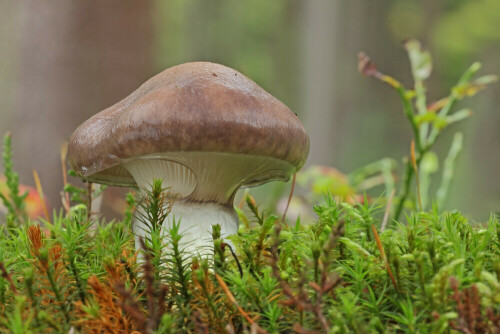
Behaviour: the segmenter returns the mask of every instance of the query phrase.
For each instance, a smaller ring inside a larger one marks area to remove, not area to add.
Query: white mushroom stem
[[[233,206],[234,193],[243,185],[250,184],[252,185],[275,179],[287,179],[289,174],[288,170],[293,168],[290,164],[273,158],[246,155],[209,152],[180,152],[167,154],[137,158],[126,162],[123,166],[132,176],[141,190],[150,189],[154,179],[163,179],[162,187],[179,196],[166,220],[162,225],[164,233],[171,227],[173,221],[180,222],[180,231],[183,236],[182,242],[188,251],[204,253],[208,246],[212,244],[212,226],[217,224],[221,225],[221,234],[223,238],[238,232],[238,218]],[[139,237],[146,235],[148,228],[136,219],[134,230],[136,234],[136,248],[139,247]]]
[[[198,203],[186,201],[187,202],[178,202],[173,205],[172,210],[166,220],[162,225],[163,236],[172,226],[173,221],[180,224],[180,232],[182,236],[181,243],[189,253],[196,254],[196,253],[205,254],[211,251],[212,239],[212,225],[220,224],[221,228],[221,232],[222,238],[238,233],[238,218],[233,208],[229,208],[216,203]],[[136,248],[140,246],[139,238],[146,238],[148,229],[146,225],[136,219],[133,228],[135,236]]]

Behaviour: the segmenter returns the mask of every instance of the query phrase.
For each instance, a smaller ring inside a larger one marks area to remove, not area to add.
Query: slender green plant
[[[11,229],[24,223],[27,219],[27,215],[25,211],[25,206],[24,201],[28,194],[27,191],[21,194],[19,190],[19,176],[13,169],[12,141],[10,132],[8,132],[4,135],[3,142],[3,148],[2,159],[4,167],[4,174],[7,186],[7,193],[0,192],[0,198],[2,202],[7,209],[6,221],[7,225]]]
[[[480,63],[474,63],[469,67],[452,88],[449,95],[432,103],[428,104],[425,83],[432,71],[432,60],[429,52],[422,50],[420,43],[416,40],[410,39],[403,44],[408,53],[414,82],[414,89],[407,89],[397,80],[380,72],[372,61],[363,53],[359,53],[359,69],[362,74],[374,77],[388,84],[395,89],[401,100],[404,112],[411,126],[413,134],[412,146],[410,157],[406,158],[405,174],[393,218],[398,221],[411,191],[412,181],[415,175],[417,176],[417,187],[419,187],[419,173],[421,169],[421,163],[432,150],[437,140],[445,128],[453,124],[468,118],[473,113],[468,109],[462,109],[452,113],[452,110],[456,103],[466,97],[472,96],[490,84],[496,81],[497,77],[493,75],[488,75],[473,79],[474,75],[481,69]],[[454,139],[444,171],[443,180],[437,199],[440,206],[443,202],[453,173],[453,163],[461,149],[461,135],[457,135]],[[418,202],[422,204],[420,190],[418,194]]]

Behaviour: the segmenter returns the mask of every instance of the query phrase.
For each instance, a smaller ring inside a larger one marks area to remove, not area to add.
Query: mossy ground
[[[4,227],[0,245],[1,277],[0,282],[0,330],[15,333],[67,332],[71,329],[84,333],[181,332],[253,332],[262,333],[293,332],[368,333],[372,332],[447,333],[458,331],[469,333],[493,332],[500,330],[500,224],[493,216],[487,224],[473,226],[458,212],[414,212],[408,218],[408,224],[394,224],[380,232],[382,209],[375,204],[349,204],[326,197],[324,202],[314,208],[319,218],[312,224],[295,223],[292,227],[275,216],[262,214],[249,196],[251,228],[242,227],[237,235],[231,238],[236,249],[232,249],[219,238],[215,227],[213,253],[203,258],[183,253],[181,238],[175,225],[163,240],[160,236],[161,224],[152,229],[152,236],[143,243],[143,260],[138,263],[129,220],[106,223],[88,220],[85,207],[66,214],[54,215],[50,221],[14,228]],[[169,208],[164,192],[152,191],[147,205],[161,217]]]
[[[29,193],[20,193],[17,173],[13,172],[10,134],[4,138],[3,160],[6,190],[0,193],[0,198],[6,210],[5,223],[0,226],[0,331],[11,333],[295,333],[500,333],[500,223],[494,214],[485,224],[473,224],[457,211],[445,212],[440,210],[449,191],[455,162],[462,145],[462,135],[457,132],[443,166],[441,183],[435,196],[430,195],[430,175],[438,170],[438,157],[431,150],[444,128],[471,115],[466,109],[451,113],[452,107],[460,100],[475,93],[497,79],[491,75],[472,79],[480,67],[476,62],[468,69],[447,96],[427,105],[424,83],[432,69],[430,55],[413,39],[404,44],[410,56],[415,88],[407,91],[399,81],[381,73],[365,55],[360,55],[360,71],[390,84],[400,96],[413,136],[399,192],[395,195],[394,161],[387,158],[345,176],[327,168],[297,177],[313,184],[306,197],[313,200],[315,217],[304,222],[262,212],[251,196],[246,197],[246,210],[238,209],[241,221],[239,233],[231,237],[232,247],[221,238],[219,226],[213,226],[213,245],[203,251],[204,256],[185,253],[178,223],[169,228],[161,225],[175,198],[155,180],[145,199],[137,202],[130,193],[127,197],[128,207],[121,221],[106,222],[91,213],[92,198],[99,194],[91,186],[81,189],[65,182],[62,211],[49,214],[45,207],[43,219],[32,220],[26,211]],[[131,226],[136,206],[142,206],[140,219],[149,229],[148,238],[142,241],[137,253]],[[374,185],[385,185],[384,197],[378,200],[358,195]],[[43,192],[35,174],[42,205]],[[425,208],[431,202],[436,203],[431,210]]]

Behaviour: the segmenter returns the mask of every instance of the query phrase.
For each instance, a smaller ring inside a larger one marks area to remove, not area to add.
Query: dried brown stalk
[[[15,294],[19,293],[18,292],[15,286],[10,273],[9,273],[5,267],[4,263],[0,261],[0,269],[2,276],[2,278],[6,279],[8,281],[12,291]]]
[[[455,301],[456,305],[456,310],[458,314],[458,319],[449,322],[450,327],[463,333],[469,334],[482,333],[486,333],[490,332],[485,318],[481,314],[481,302],[477,287],[474,284],[467,288],[459,290],[459,282],[455,277],[451,277],[449,281],[453,292],[451,299]]]

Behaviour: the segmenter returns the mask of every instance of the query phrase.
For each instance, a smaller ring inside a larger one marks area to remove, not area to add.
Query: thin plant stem
[[[87,218],[89,221],[92,215],[91,211],[92,209],[92,183],[90,182],[88,182],[87,187]]]
[[[62,296],[56,282],[52,272],[52,267],[49,265],[47,268],[46,273],[53,292],[54,292],[56,299],[60,306],[60,308],[64,316],[67,323],[70,323],[70,317],[67,310],[65,305],[65,301]]]
[[[1,277],[8,281],[8,282],[13,293],[16,294],[18,293],[17,289],[14,284],[14,283],[10,274],[5,267],[4,263],[2,262],[0,262],[0,273],[1,273],[0,277]]]
[[[393,220],[398,220],[401,214],[404,207],[404,204],[409,195],[412,181],[414,173],[414,168],[411,159],[408,159],[406,166],[406,171],[403,185],[401,193],[397,207],[394,215]],[[416,164],[418,168],[423,155],[416,158]]]
[[[396,291],[399,292],[399,290],[395,279],[386,256],[384,249],[377,231],[375,227],[372,223],[371,228],[378,248],[381,255],[382,260],[383,260],[393,285]]]
[[[391,192],[386,206],[382,224],[381,227],[381,232],[383,232],[387,226],[390,214],[391,206],[392,208],[392,202],[396,191],[394,188]]]
[[[281,222],[281,223],[286,225],[287,228],[288,226],[285,220],[286,216],[294,191],[296,180],[296,173],[294,173],[293,176],[292,184],[290,192],[288,199],[283,215]]]
[[[68,183],[67,174],[66,159],[67,153],[67,143],[66,143],[61,146],[60,155],[61,164],[63,177],[63,183],[64,187],[66,187]],[[69,216],[70,213],[70,200],[69,193],[65,191],[62,200],[64,209]]]

